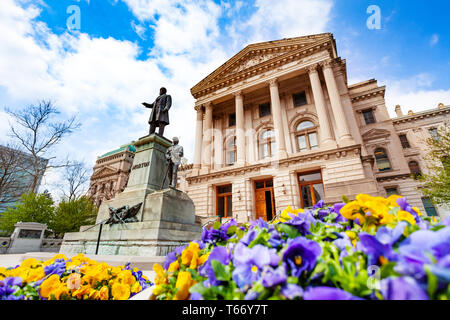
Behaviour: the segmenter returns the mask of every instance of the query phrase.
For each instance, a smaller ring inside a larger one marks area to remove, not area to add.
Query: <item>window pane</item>
[[[371,110],[367,110],[363,111],[363,114],[366,124],[370,124],[375,123],[375,120],[373,115],[373,111]]]
[[[437,213],[435,208],[431,202],[429,198],[422,198],[422,201],[426,212],[428,216],[437,216]]]
[[[315,172],[317,173],[313,173],[307,174],[299,175],[299,178],[300,182],[306,182],[313,181],[317,181],[322,179],[321,174],[321,172]]]
[[[271,113],[270,103],[267,103],[259,105],[259,116],[260,118],[263,117],[270,115]]]
[[[231,193],[232,191],[232,185],[228,185],[226,186],[221,186],[217,188],[218,194]]]
[[[413,174],[415,179],[416,179],[421,175],[421,171],[418,162],[414,161],[412,161],[408,163],[411,174]]]
[[[272,130],[268,130],[264,131],[261,135],[261,139],[266,140],[264,139],[268,139],[274,137],[274,131]]]
[[[229,127],[237,125],[236,124],[236,114],[234,113],[232,114],[230,114],[229,117]]]
[[[306,95],[305,91],[300,93],[296,94],[293,95],[294,105],[294,107],[297,107],[302,106],[307,104]]]
[[[223,197],[219,197],[218,200],[217,216],[224,217],[225,213],[224,211],[225,209],[225,198]]]
[[[384,149],[380,148],[375,150],[375,156],[377,164],[378,170],[381,171],[386,171],[391,169],[391,167],[390,162]]]
[[[273,180],[270,180],[265,182],[267,188],[268,187],[273,187]]]
[[[397,188],[386,188],[386,192],[387,196],[388,197],[392,195],[399,195]]]
[[[231,196],[227,196],[226,199],[227,208],[226,209],[226,217],[232,217],[232,198]]]
[[[307,136],[302,135],[297,137],[298,141],[299,151],[302,151],[307,150],[306,137]]]
[[[229,164],[230,165],[235,163],[235,152],[233,151],[229,152],[226,154],[228,155],[227,158],[227,164]]]
[[[324,199],[324,191],[323,184],[314,184],[313,186],[314,198],[315,202],[313,203],[315,204],[319,201]]]
[[[260,155],[261,159],[265,159],[265,158],[269,157],[269,153],[268,144],[266,143],[260,145],[260,152],[261,150]]]
[[[301,192],[302,202],[303,208],[312,207],[313,205],[313,203],[311,193],[311,186],[309,185],[304,185],[306,186],[301,186]]]
[[[309,134],[309,140],[311,149],[318,149],[318,146],[317,135],[314,131],[314,133]]]
[[[273,140],[270,144],[271,148],[270,152],[270,156],[272,156],[276,153],[277,147],[275,140],[274,142]]]
[[[305,129],[312,128],[316,127],[315,126],[311,121],[304,121],[300,123],[297,127],[297,131],[301,131]]]
[[[255,188],[257,189],[261,189],[265,187],[264,182],[264,181],[260,182],[256,182],[255,184]]]
[[[403,148],[406,149],[406,148],[410,148],[410,145],[406,135],[399,135],[400,140]]]

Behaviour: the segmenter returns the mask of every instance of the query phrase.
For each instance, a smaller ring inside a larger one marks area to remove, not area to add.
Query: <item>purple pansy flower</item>
[[[306,290],[303,295],[304,300],[364,300],[351,294],[339,288],[327,287],[321,286],[323,287],[311,287]]]
[[[212,260],[216,260],[220,262],[220,263],[224,265],[228,265],[231,260],[231,256],[226,247],[220,247],[214,247],[209,256],[207,261],[199,268],[199,274],[208,278],[206,281],[211,285],[215,286],[221,284],[221,281],[217,280],[215,276],[214,270],[211,263]]]
[[[286,265],[292,276],[299,277],[303,271],[309,271],[313,269],[315,265],[317,258],[322,254],[322,250],[319,244],[314,241],[307,239],[303,237],[297,237],[299,238],[292,239],[287,242],[287,248],[283,255],[283,261]]]
[[[9,277],[0,281],[0,300],[23,300],[18,297],[14,296],[14,291],[15,293],[18,289],[13,287],[20,287],[22,284],[22,279],[19,277]]]
[[[404,231],[405,228],[407,227],[408,223],[404,221],[402,221],[397,224],[395,228],[391,229],[393,228],[383,227],[379,228],[376,234],[376,239],[383,244],[385,244],[394,245],[402,235]]]
[[[286,285],[282,287],[280,292],[282,297],[283,297],[289,300],[292,300],[296,298],[301,298],[303,294],[304,291],[303,290],[300,286],[293,284],[286,284]]]
[[[396,202],[399,206],[401,210],[409,212],[410,214],[414,216],[416,223],[419,223],[421,220],[418,214],[415,210],[413,210],[412,206],[408,203],[406,198],[402,197],[403,198],[398,198],[395,200]]]
[[[58,274],[56,275],[61,276],[66,270],[66,261],[63,259],[58,259],[52,264],[44,267],[44,269],[45,275],[48,276],[54,274]]]
[[[284,266],[279,266],[279,267],[275,269],[269,266],[265,266],[263,269],[261,276],[263,286],[267,288],[271,288],[285,283],[287,279],[286,272]]]
[[[428,300],[428,297],[424,290],[420,287],[414,279],[410,277],[391,277],[381,281],[381,292],[383,296],[386,300]]]
[[[277,254],[275,249],[271,249],[265,246],[258,244],[251,248],[249,248],[242,243],[238,243],[235,248],[234,251],[233,263],[235,267],[233,274],[233,279],[240,289],[244,288],[247,285],[251,285],[252,283],[260,278],[261,271],[265,265],[274,266],[278,265],[280,258]]]
[[[310,230],[309,232],[311,222],[312,221],[308,220],[308,215],[303,215],[299,214],[299,216],[291,215],[292,219],[285,222],[284,223],[288,225],[290,225],[296,228],[300,233],[300,234],[305,235],[310,234]]]
[[[169,267],[171,263],[172,263],[180,256],[182,252],[187,246],[188,245],[183,245],[185,246],[180,246],[176,248],[175,249],[175,250],[169,253],[166,257],[164,263],[164,269],[167,270],[168,270]]]

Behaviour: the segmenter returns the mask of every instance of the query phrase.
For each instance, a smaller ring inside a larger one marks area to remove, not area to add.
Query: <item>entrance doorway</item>
[[[273,184],[273,179],[269,179],[271,180],[255,181],[255,199],[256,215],[256,219],[262,218],[263,220],[268,221],[272,220],[275,215],[275,204]]]

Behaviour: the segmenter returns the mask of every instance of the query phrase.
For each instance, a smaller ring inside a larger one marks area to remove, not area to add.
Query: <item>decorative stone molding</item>
[[[317,152],[316,154],[309,154],[291,157],[279,160],[278,163],[279,167],[287,167],[301,163],[306,163],[323,159],[324,160],[328,160],[333,158],[338,159],[344,158],[350,156],[354,157],[354,155],[357,151],[360,152],[361,145],[354,145],[352,146],[344,147],[337,150],[330,150]],[[231,168],[202,175],[187,177],[186,179],[189,184],[203,183],[211,180],[212,179],[221,178],[229,176],[236,176],[251,172],[259,172],[261,169],[273,167],[273,162],[265,162],[252,165],[248,165],[243,167],[232,167]]]
[[[366,100],[380,96],[384,98],[385,94],[386,86],[381,87],[377,88],[368,91],[362,92],[355,94],[351,94],[350,97],[352,102],[358,102]]]

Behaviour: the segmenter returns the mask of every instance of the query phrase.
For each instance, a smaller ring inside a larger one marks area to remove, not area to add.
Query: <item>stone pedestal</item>
[[[202,228],[195,223],[195,208],[192,200],[183,192],[168,188],[169,178],[164,179],[167,169],[165,157],[165,152],[171,145],[170,141],[155,134],[151,135],[141,138],[135,145],[137,149],[127,188],[113,199],[105,202],[100,206],[97,221],[99,223],[109,218],[109,206],[116,209],[126,205],[130,207],[142,203],[140,211],[137,215],[138,222],[103,226],[99,246],[98,254],[149,256],[156,256],[165,255],[178,246],[200,239]],[[59,252],[69,254],[80,253],[91,254],[95,253],[100,227],[100,225],[81,227],[79,232],[65,234],[64,241]]]

